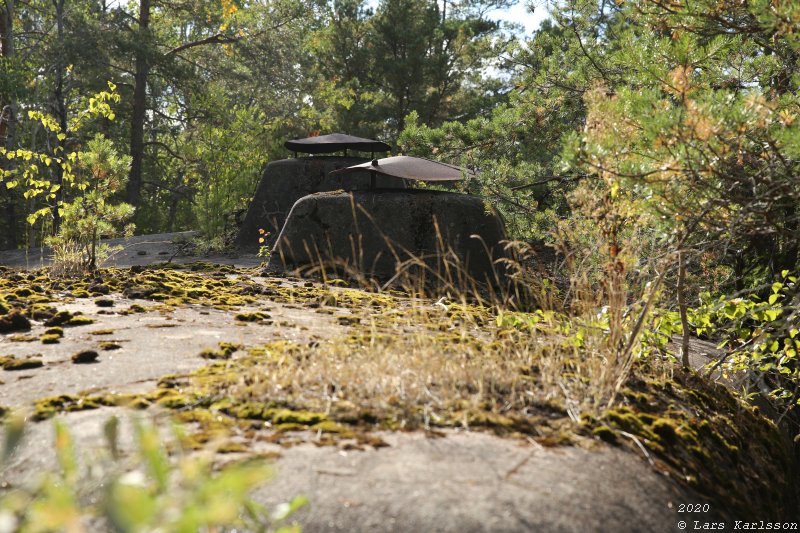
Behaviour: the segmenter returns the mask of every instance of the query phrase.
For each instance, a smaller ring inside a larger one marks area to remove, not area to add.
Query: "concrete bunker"
[[[350,178],[366,171],[376,188],[317,193],[303,197],[295,203],[275,244],[268,267],[271,271],[323,268],[388,280],[405,271],[426,275],[426,279],[448,283],[476,281],[496,285],[502,282],[503,267],[497,263],[505,256],[501,241],[507,238],[501,218],[478,197],[460,193],[410,188],[406,189],[380,188],[377,180],[382,176],[403,180],[449,183],[459,180],[466,171],[458,167],[418,158],[399,156],[364,163],[333,172],[334,175]]]
[[[327,135],[287,141],[284,146],[294,153],[294,158],[281,160],[268,163],[263,170],[256,191],[240,228],[236,243],[237,248],[249,252],[256,252],[260,245],[261,229],[269,233],[264,244],[271,246],[276,240],[289,212],[296,201],[304,196],[317,192],[341,190],[361,190],[371,188],[372,175],[366,171],[345,176],[331,172],[370,160],[350,154],[350,152],[366,152],[374,157],[374,153],[389,151],[389,145],[379,141],[335,133]],[[398,189],[406,187],[403,181],[389,176],[381,176],[375,186]],[[330,155],[340,151],[341,155]],[[309,155],[299,157],[300,153]]]

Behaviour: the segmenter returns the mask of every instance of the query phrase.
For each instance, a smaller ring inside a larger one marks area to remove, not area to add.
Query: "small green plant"
[[[182,450],[172,459],[157,427],[141,421],[134,423],[136,449],[130,457],[121,452],[119,440],[119,420],[114,416],[103,425],[107,444],[100,455],[84,462],[93,466],[83,476],[79,470],[80,461],[71,435],[62,421],[54,421],[57,471],[47,473],[28,484],[13,483],[10,489],[0,490],[0,523],[9,530],[24,532],[45,531],[83,531],[87,518],[98,519],[110,529],[121,532],[156,531],[194,532],[233,528],[242,528],[253,531],[298,532],[299,526],[286,524],[287,519],[299,508],[306,504],[306,498],[296,498],[273,513],[249,498],[249,493],[269,479],[272,469],[262,460],[253,460],[231,464],[218,469],[214,468],[213,453],[207,452],[188,455]],[[22,418],[12,416],[4,426],[4,447],[0,451],[0,471],[23,441],[24,425]],[[174,434],[179,444],[185,436],[177,425]]]
[[[108,246],[100,243],[101,236],[112,236],[120,233],[118,227],[133,215],[134,208],[126,203],[114,204],[110,203],[109,199],[124,186],[130,162],[130,157],[119,155],[109,140],[99,135],[87,144],[87,150],[79,153],[77,157],[78,163],[75,184],[79,193],[72,201],[64,203],[61,209],[62,222],[57,234],[45,241],[54,247],[56,264],[67,270],[93,270],[113,251]],[[134,229],[133,225],[127,225],[122,232],[127,236],[132,235]]]
[[[112,121],[115,117],[111,103],[119,103],[120,97],[116,90],[116,85],[108,81],[109,91],[100,91],[81,103],[82,108],[66,125],[66,129],[52,116],[40,111],[28,110],[28,119],[36,122],[59,144],[50,151],[0,148],[0,156],[14,163],[11,170],[0,171],[0,183],[7,189],[22,188],[30,209],[26,220],[32,227],[41,222],[43,231],[56,233],[43,240],[53,248],[53,259],[55,270],[65,273],[76,273],[87,269],[94,270],[110,250],[99,244],[100,238],[118,233],[116,226],[132,215],[134,209],[126,204],[111,205],[108,201],[124,184],[131,158],[119,156],[110,141],[99,135],[88,142],[86,151],[78,151],[78,136],[88,121],[101,117]],[[133,225],[126,227],[125,234],[132,234]]]
[[[259,250],[257,255],[262,258],[269,259],[271,252],[271,247],[265,244],[270,234],[270,233],[262,228],[259,231],[260,236],[258,240],[259,244]]]
[[[797,360],[800,349],[800,315],[797,310],[799,295],[796,278],[786,269],[769,288],[769,293],[765,298],[755,293],[737,297],[721,296],[715,299],[708,293],[700,294],[702,305],[690,311],[690,321],[699,336],[708,336],[721,340],[720,347],[727,348],[724,357],[712,365],[712,369],[722,368],[728,371],[748,373],[754,386],[763,392],[766,388],[771,399],[784,404],[800,403],[797,387],[800,382],[800,365]]]

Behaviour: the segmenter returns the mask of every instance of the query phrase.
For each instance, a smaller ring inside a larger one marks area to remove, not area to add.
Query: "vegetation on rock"
[[[221,343],[200,353],[208,365],[186,375],[164,376],[153,391],[128,396],[97,392],[41,398],[33,405],[36,420],[62,412],[122,405],[164,408],[192,426],[192,448],[233,432],[255,438],[256,428],[269,427],[272,442],[291,445],[306,437],[330,445],[382,446],[372,430],[484,429],[549,445],[627,446],[661,470],[724,508],[790,518],[798,506],[797,436],[800,432],[800,290],[800,131],[800,8],[796,2],[712,0],[564,1],[549,5],[548,19],[528,38],[497,22],[492,9],[509,7],[511,1],[353,0],[254,3],[200,2],[190,11],[178,2],[0,2],[0,245],[14,248],[52,243],[56,268],[27,272],[0,267],[0,333],[4,341],[58,343],[67,327],[91,324],[96,306],[107,316],[162,313],[163,320],[147,324],[154,336],[177,324],[167,315],[184,308],[220,311],[243,332],[265,327],[278,336],[255,347]],[[396,152],[433,158],[474,169],[455,189],[484,197],[507,221],[513,254],[502,266],[514,283],[501,295],[484,286],[465,292],[440,275],[436,289],[412,276],[424,271],[423,261],[407,261],[391,285],[317,268],[321,283],[261,276],[262,272],[203,262],[103,270],[99,238],[122,232],[129,218],[144,232],[203,228],[206,249],[224,247],[235,232],[236,211],[246,207],[264,161],[284,156],[284,139],[338,130],[397,141]],[[334,339],[287,340],[292,324],[270,308],[315,309],[315,317],[338,329]],[[710,340],[723,350],[705,365],[689,358],[692,336]],[[43,357],[3,356],[5,371],[42,367]]]

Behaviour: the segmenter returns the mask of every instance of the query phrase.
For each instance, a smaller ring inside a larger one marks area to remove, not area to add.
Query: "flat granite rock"
[[[303,197],[294,205],[274,248],[268,268],[275,271],[318,266],[332,267],[380,278],[390,278],[398,272],[398,268],[412,260],[423,259],[426,266],[426,276],[433,279],[443,276],[452,281],[467,274],[473,280],[495,284],[500,270],[497,260],[504,257],[501,242],[506,236],[501,218],[478,197],[458,193],[413,189],[319,193]]]
[[[360,190],[369,189],[371,185],[371,172],[362,172],[330,175],[331,171],[369,161],[361,157],[317,156],[281,160],[268,163],[264,169],[256,192],[243,221],[236,244],[239,249],[254,252],[259,249],[260,229],[270,233],[265,244],[272,245],[279,234],[289,212],[296,201],[304,196],[317,192],[344,190]],[[378,175],[375,180],[375,188],[406,188],[403,180]]]

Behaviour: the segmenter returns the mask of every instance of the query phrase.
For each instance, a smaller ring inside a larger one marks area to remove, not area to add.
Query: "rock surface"
[[[590,450],[577,447],[549,448],[483,433],[467,432],[446,432],[445,438],[434,438],[419,432],[382,434],[389,447],[347,452],[306,443],[280,452],[275,481],[259,492],[257,498],[271,507],[304,493],[311,503],[296,516],[307,531],[479,532],[498,531],[583,532],[678,531],[678,522],[687,518],[678,514],[678,504],[697,500],[697,496],[673,483],[669,478],[655,474],[640,457],[603,446]],[[704,521],[711,519],[716,513],[708,512],[690,517]]]
[[[306,196],[295,204],[279,237],[270,259],[269,268],[276,270],[325,265],[382,278],[395,276],[402,264],[422,257],[427,267],[426,277],[444,277],[451,281],[460,281],[464,274],[477,281],[495,283],[497,266],[494,262],[502,256],[500,241],[506,238],[502,221],[495,212],[487,212],[484,202],[479,197],[449,192],[408,189],[403,191],[363,191],[322,193]]]
[[[448,432],[445,438],[433,438],[421,432],[381,434],[389,446],[377,449],[344,451],[337,448],[307,443],[288,448],[265,444],[265,450],[281,454],[275,463],[275,478],[253,494],[255,500],[271,509],[301,494],[309,498],[309,504],[292,517],[307,531],[354,532],[476,532],[493,531],[516,532],[678,532],[680,522],[720,520],[716,511],[678,514],[679,504],[704,502],[701,498],[650,468],[645,460],[623,450],[600,446],[592,450],[575,447],[544,448],[530,443],[474,432]],[[93,411],[69,413],[58,417],[70,428],[83,463],[91,460],[105,445],[103,424],[112,415],[122,416],[120,443],[122,450],[131,450],[135,444],[128,412],[118,408],[103,408]],[[52,424],[41,423],[28,426],[26,443],[11,460],[5,471],[8,479],[24,480],[43,470],[56,468]]]
[[[268,440],[270,428],[255,430],[255,452],[275,455],[276,479],[255,494],[256,500],[271,507],[300,494],[308,495],[310,504],[295,516],[307,531],[679,531],[678,524],[719,520],[716,513],[733,514],[738,519],[752,519],[733,508],[712,509],[711,513],[678,514],[679,504],[705,502],[674,478],[662,474],[656,458],[597,440],[586,446],[541,447],[532,440],[502,437],[477,431],[443,431],[444,439],[425,432],[379,432],[380,438],[390,446],[359,450],[317,445],[314,431],[301,440],[305,442],[287,449]],[[20,372],[0,372],[0,406],[27,410],[38,398],[89,391],[97,394],[149,392],[164,375],[185,375],[210,363],[199,352],[225,341],[253,347],[270,339],[304,343],[349,335],[352,328],[310,306],[276,302],[268,294],[234,311],[193,304],[166,311],[146,301],[147,311],[125,315],[118,312],[135,302],[113,291],[107,297],[115,301],[113,308],[99,308],[90,297],[58,304],[59,309],[82,313],[95,321],[92,325],[66,329],[60,344],[48,345],[14,340],[11,335],[0,335],[0,354],[14,353],[19,360],[41,359],[44,366]],[[45,469],[57,468],[51,422],[29,423],[25,443],[0,471],[0,482],[19,484],[37,477]],[[143,412],[107,407],[58,415],[69,426],[83,462],[90,461],[105,442],[103,425],[110,415],[165,421],[171,411],[160,411],[154,406]],[[122,347],[94,365],[70,365],[69,353],[94,348],[113,339]],[[130,251],[146,244],[151,260],[163,251],[173,252],[175,244],[164,236],[144,236]],[[712,343],[692,340],[692,363],[699,367],[717,354]],[[273,323],[245,323],[233,319],[235,314],[269,308]],[[125,419],[121,425],[121,448],[129,452],[133,446],[132,424]],[[141,258],[134,252],[119,255],[120,266],[138,265]],[[282,286],[307,287],[305,280],[280,279]],[[36,320],[30,335],[35,339],[47,329]],[[237,260],[246,264],[258,258],[241,257]],[[267,279],[255,277],[253,282],[266,283]]]
[[[195,245],[193,241],[201,238],[198,231],[186,231],[169,233],[142,235],[125,238],[104,239],[100,242],[116,250],[98,266],[102,268],[115,267],[120,268],[156,264],[161,262],[184,263],[202,260],[209,261],[219,264],[234,264],[238,266],[255,266],[261,263],[261,259],[253,255],[205,254],[199,255],[194,252]],[[53,261],[53,253],[50,247],[35,248],[0,251],[0,265],[17,268],[32,269],[50,266]]]
[[[257,189],[240,229],[237,245],[240,249],[255,252],[259,247],[260,228],[271,234],[266,240],[267,245],[273,244],[281,230],[288,214],[297,200],[311,193],[340,190],[361,190],[371,188],[371,175],[367,172],[329,175],[332,171],[365,162],[365,158],[355,157],[317,156],[281,160],[268,163],[264,169]],[[375,187],[405,188],[403,180],[380,176],[376,176]]]

